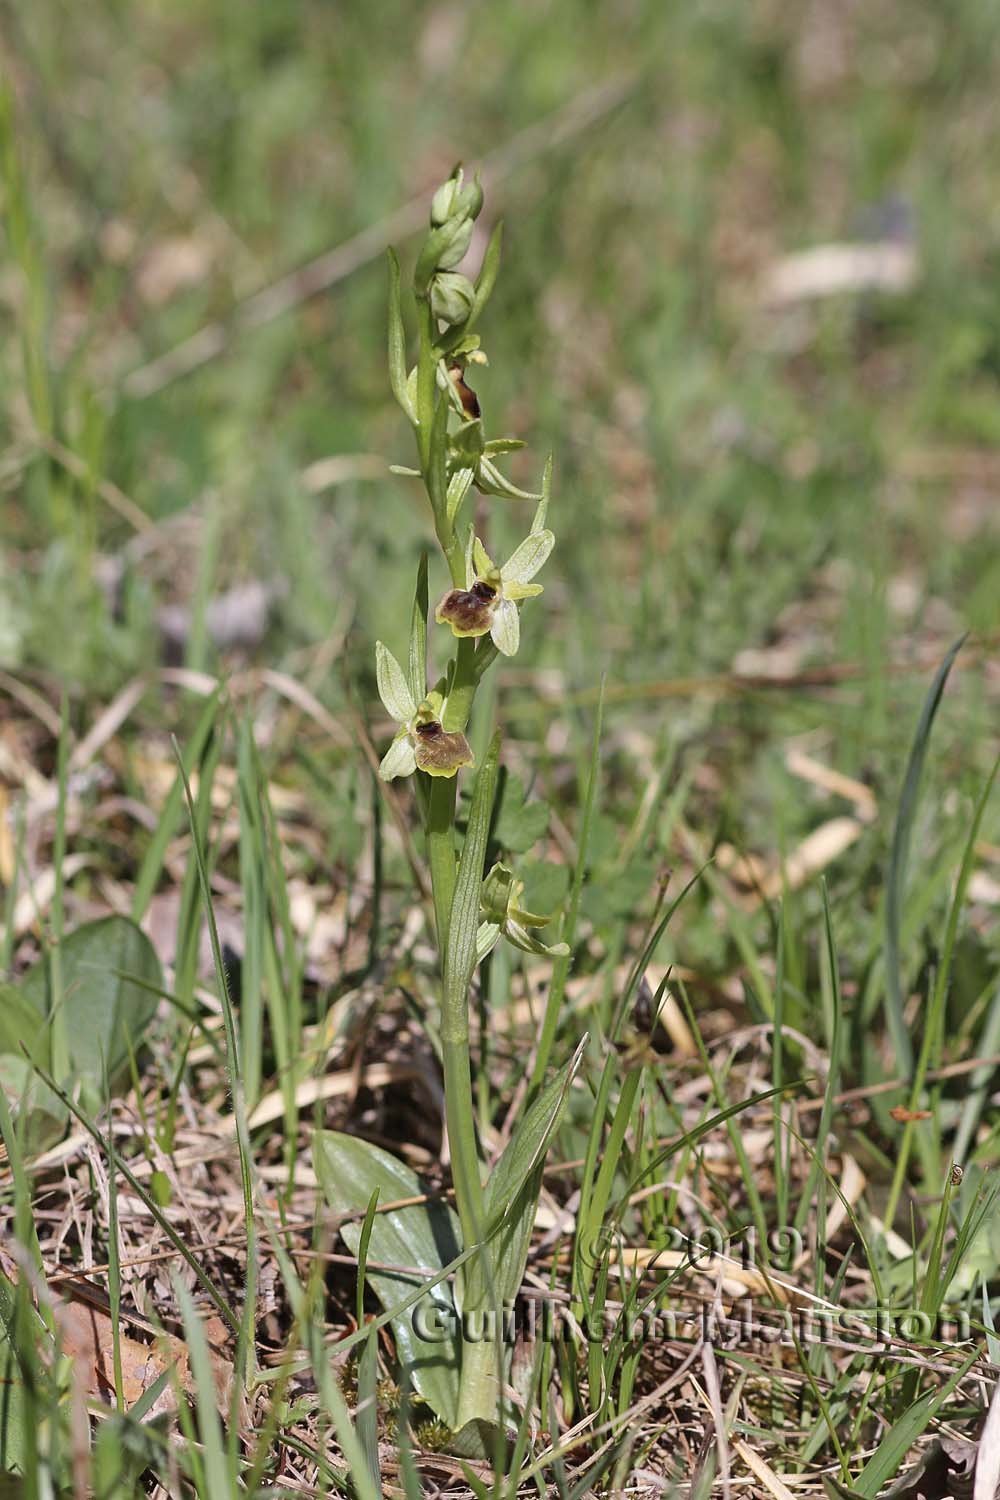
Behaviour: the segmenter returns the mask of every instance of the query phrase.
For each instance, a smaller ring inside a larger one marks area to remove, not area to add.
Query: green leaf
[[[913,740],[898,808],[888,870],[885,909],[885,984],[886,1016],[900,1075],[908,1078],[913,1066],[912,1044],[904,1015],[900,962],[900,936],[908,857],[923,768],[933,724],[951,668],[964,640],[964,635],[952,646],[939,667],[926,698]]]
[[[129,1051],[138,1052],[156,1010],[164,979],[156,953],[145,934],[131,920],[115,915],[78,927],[61,945],[63,1009],[66,1032],[71,1041],[73,1075],[84,1084],[85,1095],[95,1109],[105,1101],[105,1076],[113,1091],[129,1076]],[[49,1013],[48,966],[44,958],[22,978],[20,988],[43,1018]]]
[[[398,1357],[416,1390],[446,1424],[453,1428],[457,1410],[460,1353],[454,1300],[448,1282],[440,1282],[412,1309],[391,1320]],[[365,1141],[339,1132],[321,1131],[314,1136],[313,1161],[328,1205],[335,1214],[363,1213],[376,1187],[382,1204],[425,1196],[427,1187],[413,1172],[388,1153]],[[367,1256],[371,1262],[439,1271],[459,1255],[460,1229],[456,1215],[442,1202],[426,1202],[375,1214],[372,1224]],[[384,1307],[391,1307],[421,1285],[421,1277],[368,1268],[367,1279]],[[353,1253],[358,1254],[363,1226],[360,1220],[342,1224],[339,1231]]]
[[[419,564],[411,620],[409,655],[409,683],[414,703],[419,706],[426,694],[427,665],[427,619],[429,606],[428,597],[428,556],[423,552]]]
[[[45,1018],[39,1011],[37,1005],[14,984],[1,984],[0,989],[0,1053],[22,1055],[22,1046],[34,1059],[47,1065],[50,1051]]]
[[[41,1347],[48,1337],[40,1319],[25,1301],[23,1294],[19,1306],[17,1286],[0,1270],[0,1470],[23,1469],[29,1445],[35,1443],[35,1432],[31,1416],[32,1402],[25,1385],[25,1372],[15,1350],[24,1346],[26,1342],[30,1345],[28,1376],[33,1377],[34,1350]]]
[[[405,330],[402,316],[400,290],[400,268],[395,252],[390,248],[388,252],[389,280],[388,362],[391,387],[395,398],[412,424],[417,425],[417,414],[407,385],[406,347]]]
[[[25,1115],[24,1121],[18,1119],[16,1129],[24,1131],[23,1149],[30,1154],[44,1150],[60,1139],[66,1128],[68,1112],[58,1098],[36,1074],[32,1062],[22,1055],[3,1053],[0,1057],[0,1087],[9,1101],[12,1116]],[[35,1057],[34,1061],[46,1065],[47,1060]]]
[[[499,810],[495,825],[495,836],[498,843],[506,850],[512,853],[526,853],[546,832],[549,820],[549,806],[542,800],[528,801],[523,781],[517,776],[507,775],[504,779],[499,801]]]
[[[493,738],[477,774],[456,881],[450,919],[448,941],[444,965],[444,1015],[451,1008],[465,1004],[468,987],[475,965],[481,887],[498,770],[499,738],[498,732]]]
[[[854,1492],[868,1500],[873,1500],[886,1481],[896,1476],[905,1456],[933,1419],[938,1411],[979,1356],[979,1351],[975,1349],[943,1385],[928,1392],[905,1411],[889,1430],[854,1483]]]
[[[553,468],[553,456],[551,452],[547,457],[543,473],[541,498],[537,506],[531,529],[532,533],[536,533],[544,529],[546,522],[551,495],[551,488]]]
[[[496,1296],[501,1303],[515,1297],[521,1284],[536,1213],[545,1151],[564,1113],[571,1083],[580,1063],[586,1043],[585,1037],[571,1060],[560,1069],[538,1094],[515,1129],[507,1146],[492,1170],[485,1189],[484,1200]]]

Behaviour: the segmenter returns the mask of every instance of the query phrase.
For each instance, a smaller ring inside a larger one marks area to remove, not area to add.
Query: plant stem
[[[432,887],[439,955],[442,961],[447,945],[456,874],[454,830],[456,799],[456,778],[431,778],[427,823],[427,847]]]

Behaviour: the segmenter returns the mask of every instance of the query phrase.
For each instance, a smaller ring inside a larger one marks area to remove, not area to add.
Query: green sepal
[[[483,451],[489,456],[494,456],[521,450],[527,447],[527,443],[523,440],[512,438],[499,438],[487,441]]]

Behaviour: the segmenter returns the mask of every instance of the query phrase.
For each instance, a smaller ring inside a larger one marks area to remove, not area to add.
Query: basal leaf
[[[581,1042],[574,1056],[541,1090],[517,1126],[506,1148],[491,1172],[484,1195],[496,1295],[501,1302],[513,1298],[519,1289],[536,1212],[544,1156],[550,1140],[562,1117],[572,1079],[579,1065],[585,1043]]]
[[[385,1308],[392,1307],[420,1284],[420,1276],[373,1268],[373,1263],[440,1271],[460,1254],[461,1232],[455,1214],[442,1202],[426,1202],[374,1214],[368,1248],[368,1281]],[[413,1308],[391,1321],[399,1360],[416,1390],[448,1426],[455,1426],[460,1360],[455,1308],[450,1285],[443,1281]],[[374,1189],[378,1188],[380,1206],[425,1195],[428,1189],[418,1176],[390,1154],[358,1138],[338,1132],[320,1131],[314,1136],[313,1161],[327,1202],[334,1214],[363,1214]],[[358,1253],[363,1225],[360,1218],[340,1226],[340,1233],[353,1253]]]
[[[128,1076],[129,1046],[137,1052],[156,1010],[164,979],[156,953],[145,934],[131,920],[115,915],[79,927],[63,941],[61,949],[64,1017],[73,1075],[82,1081],[86,1100],[97,1108],[105,1099],[105,1074],[113,1090]],[[49,968],[44,958],[25,975],[18,987],[42,1017],[49,1012]]]
[[[49,1048],[45,1018],[36,1005],[16,984],[2,984],[0,988],[0,1053],[22,1056],[22,1048],[38,1062],[48,1065]]]

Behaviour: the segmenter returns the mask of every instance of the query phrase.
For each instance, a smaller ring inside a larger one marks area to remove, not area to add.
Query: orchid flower
[[[474,757],[464,733],[444,730],[441,721],[445,706],[444,695],[437,689],[432,690],[420,704],[416,703],[402,668],[389,650],[379,640],[376,644],[376,666],[378,691],[385,709],[400,727],[379,766],[379,776],[387,782],[401,776],[408,776],[418,769],[436,777],[453,777],[461,767],[474,765]]]
[[[551,553],[555,539],[551,530],[542,530],[532,533],[518,546],[506,563],[498,568],[487,554],[481,541],[476,536],[467,566],[467,589],[452,589],[442,598],[435,611],[437,623],[448,623],[456,637],[475,637],[490,634],[498,651],[508,657],[516,654],[519,644],[519,602],[542,593],[542,587],[530,581],[543,565]]]

